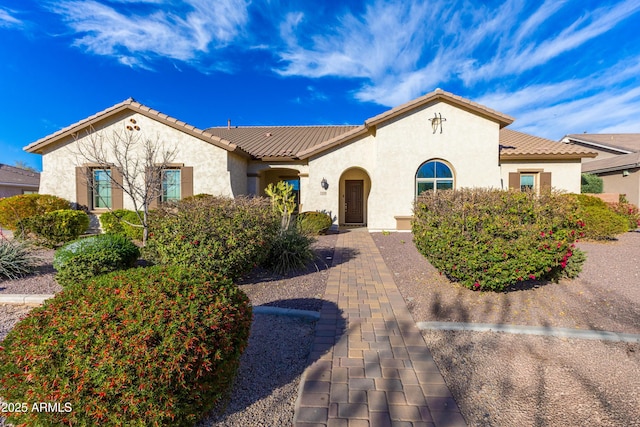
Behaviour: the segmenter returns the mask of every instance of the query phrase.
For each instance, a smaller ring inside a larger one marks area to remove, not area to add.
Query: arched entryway
[[[367,172],[361,168],[355,167],[345,170],[340,177],[340,184],[339,195],[340,199],[339,220],[339,225],[356,225],[367,226],[368,203],[368,199],[371,188],[371,181]]]
[[[264,191],[269,184],[275,184],[280,181],[284,181],[293,186],[294,196],[295,194],[297,208],[300,209],[301,198],[300,197],[300,173],[297,169],[281,168],[273,168],[265,170],[261,173],[261,191],[260,195],[265,196],[267,195]]]

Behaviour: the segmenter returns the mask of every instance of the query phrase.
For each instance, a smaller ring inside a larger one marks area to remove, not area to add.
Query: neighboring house
[[[564,137],[561,141],[565,143],[586,148],[598,153],[594,159],[585,160],[582,166],[582,172],[598,175],[603,179],[603,192],[624,194],[630,203],[640,206],[640,134],[572,134]]]
[[[332,214],[340,225],[366,225],[371,230],[407,229],[415,198],[421,192],[463,187],[530,188],[538,191],[546,186],[579,193],[581,159],[597,155],[589,149],[564,144],[505,129],[513,121],[511,117],[440,89],[369,119],[359,126],[313,126],[217,127],[201,130],[142,105],[131,99],[118,104],[24,147],[26,151],[44,155],[41,192],[55,194],[86,206],[98,213],[108,208],[131,207],[131,202],[123,198],[122,192],[106,184],[105,175],[112,172],[116,178],[119,171],[106,171],[79,159],[75,149],[86,137],[86,129],[93,128],[96,132],[125,131],[133,120],[144,134],[161,140],[177,149],[175,158],[167,172],[162,191],[169,199],[204,193],[233,197],[241,194],[262,195],[268,183],[284,180],[293,183],[301,211],[323,210]],[[86,176],[94,180],[94,185],[87,185]]]
[[[23,194],[37,193],[39,188],[40,180],[40,173],[16,167],[3,164],[0,164],[0,198],[3,198]]]

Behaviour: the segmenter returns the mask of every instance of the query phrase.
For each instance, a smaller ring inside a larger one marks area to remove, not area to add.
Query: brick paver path
[[[429,426],[466,426],[465,422],[398,290],[391,273],[367,230],[352,230],[339,235],[324,297],[325,301],[316,328],[316,335],[310,359],[311,364],[304,373],[295,419],[295,427],[324,426],[328,427]]]

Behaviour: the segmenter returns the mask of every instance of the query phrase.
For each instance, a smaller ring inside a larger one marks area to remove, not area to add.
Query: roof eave
[[[568,153],[564,154],[558,153],[542,153],[520,154],[510,154],[500,153],[500,160],[506,160],[504,161],[513,160],[553,160],[557,159],[570,160],[579,160],[583,158],[591,158],[596,157],[596,153]]]
[[[514,118],[505,114],[492,110],[474,102],[444,91],[440,89],[436,89],[435,91],[427,94],[414,100],[392,109],[366,120],[365,127],[375,126],[385,121],[389,120],[434,101],[442,101],[447,102],[455,106],[490,119],[499,123],[501,128],[505,127],[514,122]]]
[[[584,170],[581,172],[586,173],[594,174],[601,173],[614,172],[631,169],[640,168],[640,163],[636,163],[634,164],[630,164],[610,167],[591,170]],[[584,166],[588,165],[588,163],[583,165],[583,169],[585,167]]]
[[[568,139],[568,140],[576,143],[585,144],[594,147],[613,151],[617,151],[623,154],[630,154],[634,152],[617,146],[613,146],[601,143],[598,143],[590,141],[584,140],[567,135],[564,139]]]

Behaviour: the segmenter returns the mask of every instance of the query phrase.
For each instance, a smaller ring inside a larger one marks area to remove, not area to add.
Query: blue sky
[[[360,124],[367,118],[440,87],[515,117],[514,129],[557,140],[568,133],[640,132],[640,0],[619,1],[557,0],[543,1],[493,0],[483,1],[444,0],[428,1],[188,0],[0,0],[0,163],[23,161],[41,170],[41,156],[24,153],[21,147],[130,97],[146,105],[201,128],[225,124],[229,118],[234,125]]]

